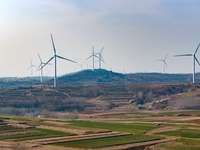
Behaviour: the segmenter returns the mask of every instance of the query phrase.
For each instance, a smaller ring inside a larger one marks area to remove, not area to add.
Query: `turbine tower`
[[[54,43],[52,34],[50,34],[53,48],[54,52],[54,56],[49,59],[40,69],[40,70],[45,66],[53,59],[55,60],[55,66],[54,70],[55,68],[54,73],[54,87],[58,86],[57,85],[57,68],[56,59],[58,58],[66,60],[71,62],[76,63],[75,61],[65,58],[56,54],[56,49]]]
[[[102,56],[102,52],[104,48],[104,46],[99,53],[94,53],[100,55],[98,56],[99,58],[99,69],[101,69],[101,62],[105,63],[103,57]]]
[[[163,63],[163,73],[165,73],[165,66],[169,67],[168,66],[166,62],[166,59],[168,55],[169,54],[167,54],[164,59],[159,59],[156,61],[162,61]]]
[[[93,72],[94,70],[94,57],[100,58],[99,57],[95,55],[94,50],[94,46],[92,46],[92,54],[85,60],[87,60],[92,57],[93,57]]]
[[[30,64],[31,64],[29,68],[27,69],[31,69],[31,78],[33,75],[33,67],[38,67],[34,65],[33,66],[31,59],[30,60]]]
[[[195,60],[200,66],[200,64],[196,56],[196,54],[199,48],[200,44],[200,42],[196,49],[194,53],[192,54],[184,54],[178,55],[174,55],[174,57],[185,56],[192,56],[193,58],[193,83],[195,83]]]

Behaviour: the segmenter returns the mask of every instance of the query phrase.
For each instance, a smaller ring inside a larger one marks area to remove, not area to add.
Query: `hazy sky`
[[[193,53],[196,49],[200,41],[200,0],[5,0],[0,0],[0,77],[11,76],[23,77],[32,75],[29,69],[31,59],[34,65],[39,65],[39,59],[36,53],[39,53],[45,63],[49,58],[53,56],[53,50],[50,37],[50,33],[52,33],[57,51],[57,54],[76,61],[81,65],[84,61],[83,69],[92,68],[92,59],[85,61],[90,55],[92,51],[92,45],[94,45],[95,52],[99,52],[104,45],[105,47],[102,54],[106,64],[102,64],[102,68],[118,72],[132,73],[139,72],[163,72],[163,63],[155,60],[162,59],[168,54],[166,61],[169,66],[165,68],[167,73],[192,73],[192,57],[181,57],[177,58],[172,55],[176,54]],[[81,67],[68,61],[58,60],[58,75],[79,71]],[[53,76],[54,72],[54,60],[51,65],[44,67],[44,75],[49,76]],[[34,67],[34,76],[39,75],[39,73]],[[200,72],[200,66],[196,66],[196,70]],[[196,56],[200,59],[200,50]],[[98,62],[95,62],[95,68],[98,68]]]

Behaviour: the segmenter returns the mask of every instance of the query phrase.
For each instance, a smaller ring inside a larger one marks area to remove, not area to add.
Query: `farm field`
[[[168,149],[173,150],[180,149],[191,150],[200,148],[200,111],[188,111],[186,110],[182,111],[148,111],[124,112],[93,112],[96,117],[92,118],[83,117],[83,113],[81,118],[72,120],[68,119],[42,118],[30,117],[0,116],[0,150],[15,149],[31,149],[35,150],[50,149],[100,149],[126,149],[130,148],[141,149],[158,149],[166,150]]]

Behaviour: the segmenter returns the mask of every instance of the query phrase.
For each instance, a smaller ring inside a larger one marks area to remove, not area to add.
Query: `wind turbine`
[[[163,61],[163,73],[165,73],[165,66],[169,67],[168,66],[166,62],[166,59],[168,55],[169,54],[167,54],[164,59],[159,59],[156,61]]]
[[[38,52],[38,56],[40,60],[40,64],[37,69],[36,71],[40,70],[40,76],[41,84],[43,82],[43,78],[42,80],[43,76],[43,68],[42,68],[45,63],[43,62]]]
[[[101,69],[101,62],[105,63],[101,53],[102,53],[102,52],[104,48],[104,46],[99,53],[94,53],[99,55],[99,69]]]
[[[94,50],[94,46],[92,46],[92,54],[85,60],[87,60],[92,57],[93,57],[93,72],[94,70],[94,57],[100,58],[99,57],[95,55]]]
[[[77,64],[78,65],[81,67],[81,71],[83,69],[83,65],[85,62],[81,63],[83,64]]]
[[[33,66],[31,59],[30,60],[30,64],[31,64],[29,68],[28,69],[32,68],[31,69],[31,78],[33,75],[33,67],[38,67],[34,65]]]
[[[199,48],[200,44],[200,42],[196,49],[194,53],[192,54],[186,54],[178,55],[174,55],[174,57],[185,56],[192,56],[193,58],[193,83],[195,83],[195,60],[200,66],[200,64],[197,58],[196,59],[196,54]]]
[[[77,63],[75,61],[65,58],[56,54],[56,49],[54,43],[52,34],[50,34],[53,48],[54,52],[54,56],[49,59],[40,69],[40,70],[45,66],[53,59],[55,60],[55,66],[54,70],[55,68],[54,73],[54,87],[56,87],[57,83],[57,68],[56,59],[58,58],[66,60],[72,62]]]

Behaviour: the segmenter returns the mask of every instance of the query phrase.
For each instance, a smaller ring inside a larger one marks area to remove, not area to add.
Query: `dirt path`
[[[84,150],[86,149],[74,148],[67,147],[55,146],[46,145],[42,145],[31,149],[32,150]]]
[[[18,142],[4,141],[0,141],[0,150],[84,150],[82,149],[75,148],[65,147],[56,146],[48,145],[41,145],[33,143],[22,142]]]
[[[0,141],[0,150],[26,150],[39,146],[39,144],[35,143],[31,143],[19,142],[5,141]]]
[[[53,125],[58,125],[63,126],[61,125],[71,124],[67,122],[61,122],[49,120],[46,121],[44,121],[44,123],[55,124]]]

